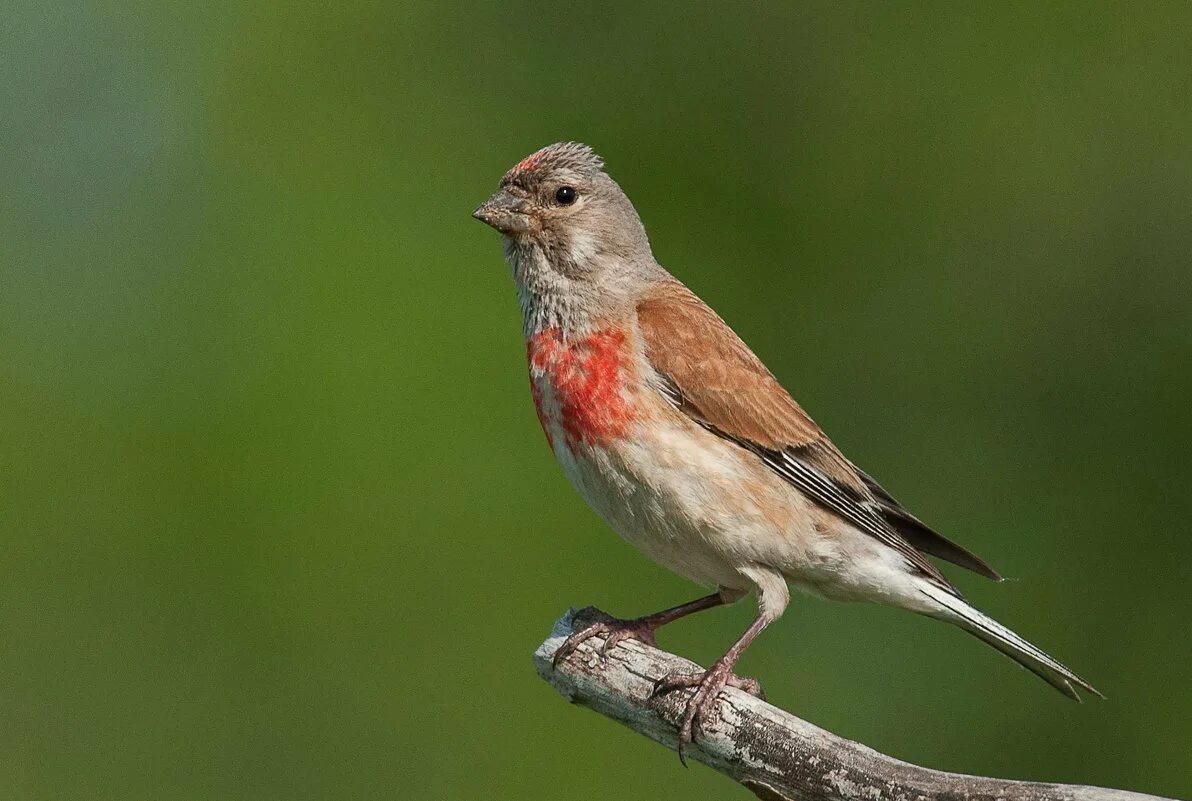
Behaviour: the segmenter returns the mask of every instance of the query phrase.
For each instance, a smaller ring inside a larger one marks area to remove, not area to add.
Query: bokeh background
[[[662,4],[252,3],[16,3],[4,8],[0,121],[0,797],[16,799],[747,798],[733,783],[561,699],[535,676],[529,656],[566,606],[594,603],[628,616],[689,599],[699,590],[638,556],[585,508],[554,465],[530,408],[516,302],[497,236],[468,216],[514,161],[549,141],[580,138],[598,148],[647,221],[658,258],[721,311],[850,455],[914,510],[1016,579],[998,586],[952,571],[973,600],[1083,673],[1110,697],[1078,707],[961,632],[901,612],[799,599],[743,660],[776,702],[831,730],[907,760],[961,772],[1117,786],[1175,797],[1192,795],[1190,660],[1192,253],[1192,9],[1186,4]],[[668,628],[663,644],[706,663],[727,647],[753,614],[746,602]]]

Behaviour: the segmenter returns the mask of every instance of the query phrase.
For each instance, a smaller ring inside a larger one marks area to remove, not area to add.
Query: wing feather
[[[959,596],[959,592],[918,549],[941,556],[985,575],[997,575],[985,563],[919,523],[870,478],[852,465],[725,322],[693,293],[677,282],[668,282],[655,288],[636,308],[648,360],[660,378],[662,395],[674,406],[708,430],[756,454],[761,461],[797,489],[854,526],[899,552],[908,562],[937,585]]]
[[[880,513],[906,540],[919,550],[957,565],[995,581],[1003,581],[1001,575],[981,558],[930,528],[906,509],[864,471],[857,470],[860,476],[875,497]]]

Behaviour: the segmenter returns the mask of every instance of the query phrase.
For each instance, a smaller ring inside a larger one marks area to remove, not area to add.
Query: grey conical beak
[[[513,234],[529,230],[530,222],[526,200],[513,194],[506,189],[500,189],[484,203],[474,210],[472,216],[499,231],[506,234]]]

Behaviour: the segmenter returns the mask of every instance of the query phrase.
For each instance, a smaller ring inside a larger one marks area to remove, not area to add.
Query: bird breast
[[[625,331],[617,328],[603,328],[572,338],[565,338],[558,327],[549,327],[529,336],[527,345],[531,390],[539,420],[553,448],[561,435],[563,445],[573,452],[580,446],[602,446],[625,435],[638,415],[638,405],[630,386],[632,367],[632,350]]]

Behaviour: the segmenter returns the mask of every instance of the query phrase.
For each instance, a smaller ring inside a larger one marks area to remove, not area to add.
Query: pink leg
[[[733,668],[743,652],[773,618],[763,613],[759,615],[727,652],[704,673],[694,675],[674,674],[663,677],[656,682],[654,694],[659,695],[678,689],[695,687],[696,691],[687,704],[679,730],[679,754],[684,763],[683,748],[693,742],[703,720],[714,706],[721,690],[726,686],[736,687],[759,697],[764,697],[759,684],[753,679],[738,677],[733,672]]]
[[[595,636],[602,636],[606,638],[601,650],[602,654],[607,654],[616,644],[625,639],[632,638],[657,648],[654,633],[659,627],[691,614],[718,606],[736,598],[731,594],[728,599],[722,591],[652,614],[628,620],[613,618],[590,607],[578,613],[577,617],[596,617],[594,622],[582,629],[571,634],[558,649],[553,658],[553,663],[557,665],[573,653],[585,641]]]

